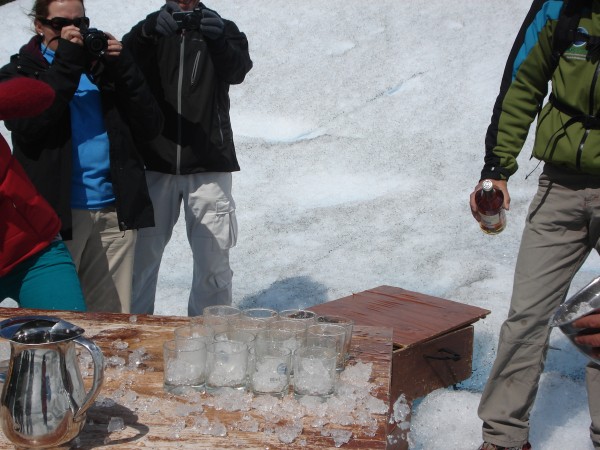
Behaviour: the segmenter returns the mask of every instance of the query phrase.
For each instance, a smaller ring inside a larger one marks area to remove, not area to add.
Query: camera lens
[[[103,32],[96,29],[88,29],[84,34],[84,46],[88,52],[95,56],[100,56],[107,50],[108,46],[108,40],[106,36]]]
[[[192,11],[185,11],[173,12],[172,16],[178,24],[179,29],[194,30],[200,28],[200,22],[202,18],[202,14],[200,10],[196,9]]]
[[[103,41],[102,39],[95,36],[90,36],[90,37],[87,41],[87,46],[89,51],[93,53],[99,53],[106,49]]]
[[[194,14],[190,14],[184,19],[182,28],[189,29],[198,29],[200,26],[200,22],[201,18],[197,17],[198,16]]]

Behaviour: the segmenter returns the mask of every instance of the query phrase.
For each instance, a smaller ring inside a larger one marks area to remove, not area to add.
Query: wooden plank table
[[[326,409],[336,408],[335,404],[327,406],[333,399],[321,404],[315,404],[306,409],[290,394],[282,400],[262,397],[253,399],[251,395],[240,393],[239,410],[223,409],[223,404],[211,405],[211,394],[195,394],[183,397],[169,394],[163,390],[163,369],[162,342],[172,338],[174,328],[188,323],[189,317],[175,317],[98,313],[56,312],[10,308],[0,308],[0,320],[16,316],[36,314],[57,316],[85,329],[85,337],[94,341],[103,351],[106,364],[104,385],[96,403],[88,411],[86,425],[76,440],[63,448],[94,449],[187,449],[331,449],[340,448],[376,450],[396,448],[388,439],[392,352],[392,331],[389,327],[355,326],[349,366],[342,375],[360,367],[372,366],[366,386],[376,407],[361,415],[360,424],[341,417],[328,416]],[[283,416],[269,414],[268,409],[273,403],[284,412]],[[14,449],[1,432],[0,449]],[[90,385],[92,369],[83,367],[84,380]],[[125,426],[120,429],[117,418],[121,418]],[[84,365],[87,351],[82,348]],[[343,415],[343,408],[338,406],[339,415]],[[364,385],[355,391],[366,390]]]

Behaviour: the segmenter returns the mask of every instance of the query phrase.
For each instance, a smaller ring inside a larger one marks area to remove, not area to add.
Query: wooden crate
[[[472,371],[473,335],[473,323],[489,314],[488,310],[391,286],[381,286],[346,297],[309,308],[319,314],[329,314],[350,317],[358,324],[392,328],[394,345],[390,394],[390,404],[392,408],[402,394],[409,405],[416,399],[426,395],[436,389],[453,385],[468,378]],[[408,428],[401,428],[392,423],[388,432],[390,444],[387,448],[402,449],[408,448],[407,440]]]

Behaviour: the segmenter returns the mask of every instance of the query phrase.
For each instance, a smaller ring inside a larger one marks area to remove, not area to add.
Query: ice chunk
[[[411,411],[410,405],[408,403],[404,394],[401,394],[395,402],[393,406],[393,412],[390,416],[389,423],[395,423],[399,424],[405,422]]]
[[[124,350],[128,348],[129,344],[126,342],[120,339],[118,339],[112,342],[110,347],[115,350]]]
[[[233,427],[238,430],[248,432],[252,432],[256,433],[259,429],[259,425],[258,421],[247,415],[244,415],[240,421],[233,423]]]
[[[186,417],[191,414],[194,413],[202,413],[203,409],[202,405],[178,404],[180,403],[178,403],[175,408],[174,413],[177,416],[182,417]]]
[[[218,410],[235,411],[248,411],[252,402],[252,394],[231,388],[225,388],[221,388],[213,393],[211,397],[207,399],[206,404],[213,407]]]
[[[105,359],[105,365],[108,367],[121,367],[125,365],[125,359],[121,357],[117,356],[111,356]]]
[[[213,422],[209,421],[206,417],[203,416],[196,419],[194,426],[195,429],[202,434],[207,435],[225,437],[227,434],[227,429],[220,421],[216,420]]]
[[[111,417],[109,422],[108,425],[108,432],[111,433],[116,431],[120,431],[125,429],[125,427],[124,420],[120,417]]]
[[[275,427],[275,433],[280,441],[284,443],[291,443],[302,433],[303,427],[301,421],[297,421],[291,424],[280,426]]]
[[[366,399],[365,404],[366,408],[374,414],[385,414],[389,411],[384,401],[372,396],[370,396]]]
[[[352,436],[352,431],[348,430],[338,429],[325,429],[320,433],[324,436],[331,436],[333,439],[336,447],[340,447],[344,444],[349,442]]]
[[[348,365],[344,371],[340,375],[341,381],[358,386],[363,386],[368,384],[371,376],[372,368],[372,363],[365,363],[358,361],[353,365]]]

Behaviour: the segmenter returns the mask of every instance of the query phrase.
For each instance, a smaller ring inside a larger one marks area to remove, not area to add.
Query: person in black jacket
[[[142,157],[137,153],[135,142],[154,138],[162,128],[163,116],[142,75],[131,57],[111,34],[100,32],[92,34],[82,0],[36,0],[30,13],[37,34],[0,71],[0,81],[20,76],[36,78],[45,82],[55,90],[56,96],[51,106],[37,117],[5,121],[10,131],[15,155],[39,191],[58,213],[62,223],[61,233],[77,267],[87,306],[89,311],[130,312],[131,286],[135,240],[138,228],[153,226],[153,210],[147,189]]]
[[[194,259],[193,279],[188,305],[188,315],[200,315],[204,307],[217,304],[232,304],[232,273],[229,262],[229,249],[236,244],[237,224],[232,193],[232,172],[239,170],[229,115],[229,86],[241,83],[252,66],[246,37],[233,22],[222,18],[197,0],[181,0],[176,3],[171,1],[139,23],[123,38],[124,46],[133,53],[164,113],[165,125],[161,135],[150,143],[140,147],[146,166],[150,193],[156,213],[156,227],[139,231],[134,268],[132,313],[153,313],[158,273],[163,253],[179,215],[182,199],[189,241]]]

